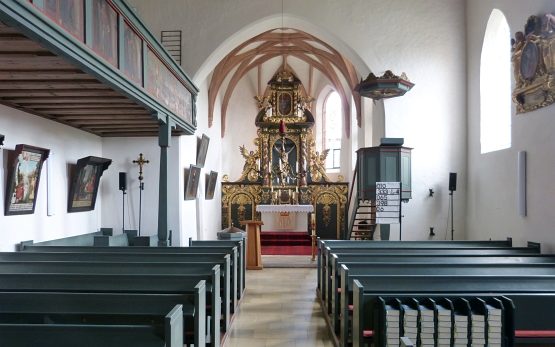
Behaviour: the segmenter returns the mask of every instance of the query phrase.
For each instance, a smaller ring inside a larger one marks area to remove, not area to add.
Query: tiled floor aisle
[[[246,293],[241,303],[239,312],[234,319],[231,330],[225,347],[263,347],[268,346],[309,347],[318,346],[333,347],[328,331],[315,291],[316,285],[316,268],[267,268],[258,271],[254,270],[247,271],[247,288]]]

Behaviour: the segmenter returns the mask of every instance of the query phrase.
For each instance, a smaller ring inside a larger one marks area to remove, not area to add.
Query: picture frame
[[[68,212],[81,212],[94,210],[97,196],[100,179],[104,171],[108,168],[112,161],[111,159],[102,158],[93,156],[88,156],[78,160],[72,171],[68,197]]]
[[[42,148],[23,144],[17,144],[15,150],[8,153],[8,175],[5,199],[5,216],[14,215],[33,214],[35,209],[42,167],[43,163],[49,156],[49,149]]]
[[[197,140],[197,148],[198,148],[197,152],[196,165],[200,167],[204,167],[207,154],[209,145],[210,139],[206,134],[203,134],[201,138]]]
[[[185,169],[185,173],[184,177],[185,185],[184,200],[193,200],[197,197],[197,193],[200,179],[200,174],[201,168],[196,165],[190,164],[189,169]]]
[[[206,200],[210,200],[214,198],[214,194],[216,185],[217,184],[218,172],[212,171],[210,171],[210,173],[206,175],[206,181],[205,198]]]

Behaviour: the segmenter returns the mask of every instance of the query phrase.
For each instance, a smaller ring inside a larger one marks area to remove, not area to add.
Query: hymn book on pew
[[[411,306],[412,302],[410,303],[406,303],[402,305],[403,317],[403,336],[408,337],[412,341],[417,341],[418,332],[418,328],[417,324],[418,320],[418,310],[414,307]]]
[[[399,347],[400,331],[400,310],[393,305],[385,305],[385,326],[386,344],[388,347],[392,346]]]
[[[487,332],[488,346],[501,346],[502,342],[502,309],[493,306],[489,304],[486,305],[487,313],[487,325],[488,327]]]
[[[420,342],[420,346],[435,346],[434,337],[435,328],[434,317],[434,308],[428,306],[424,304],[420,304],[418,307],[420,314],[420,324],[419,322],[420,330],[420,336],[419,338]]]
[[[437,313],[438,335],[437,334],[438,347],[444,347],[451,346],[452,322],[452,311],[450,302],[446,302],[444,305],[439,303],[436,305],[437,309]]]

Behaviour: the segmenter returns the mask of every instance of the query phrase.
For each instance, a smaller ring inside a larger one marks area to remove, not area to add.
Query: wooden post
[[[160,165],[159,188],[158,226],[158,246],[168,246],[168,167],[167,152],[171,135],[171,127],[167,120],[166,122],[159,125],[159,145],[161,150],[160,155]]]
[[[247,237],[247,269],[252,270],[261,270],[263,267],[261,259],[260,227],[264,224],[262,221],[252,220],[245,220],[240,222],[242,225],[246,225]]]

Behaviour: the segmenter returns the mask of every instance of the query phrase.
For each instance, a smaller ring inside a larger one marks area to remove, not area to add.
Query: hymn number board
[[[398,224],[400,219],[400,182],[376,182],[376,224]]]

